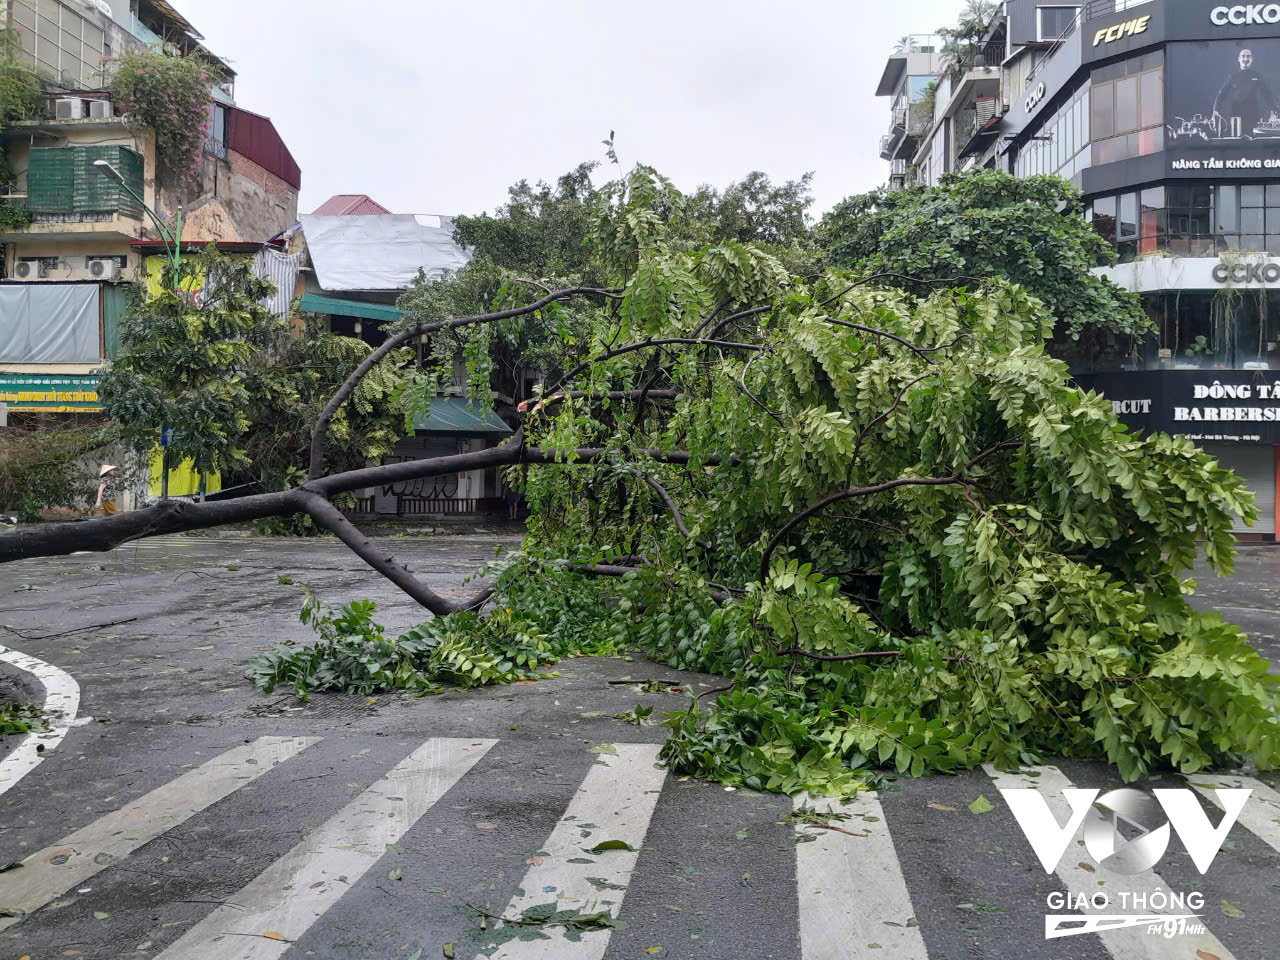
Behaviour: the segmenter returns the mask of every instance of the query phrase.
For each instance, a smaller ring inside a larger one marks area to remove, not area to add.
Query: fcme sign
[[[1213,9],[1209,15],[1213,24],[1221,26],[1230,25],[1275,24],[1280,23],[1280,3],[1259,3],[1230,6],[1220,6]]]

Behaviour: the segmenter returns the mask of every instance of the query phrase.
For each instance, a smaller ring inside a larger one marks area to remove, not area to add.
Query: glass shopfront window
[[[1140,255],[1169,255],[1187,257],[1215,257],[1227,251],[1280,255],[1280,184],[1178,184],[1094,198],[1087,214],[1097,232],[1115,246],[1121,263],[1130,262]]]
[[[1086,330],[1079,341],[1058,343],[1056,353],[1068,360],[1074,373],[1174,369],[1223,370],[1280,370],[1280,290],[1226,289],[1213,292],[1185,292],[1142,296],[1143,306],[1157,330],[1150,338],[1139,342],[1107,330]]]
[[[1095,69],[1091,74],[1090,111],[1093,143],[1092,160],[1094,164],[1103,164],[1159,152],[1164,149],[1164,55],[1162,50]]]
[[[1139,351],[1147,369],[1240,369],[1280,370],[1280,290],[1250,289],[1226,289],[1215,292],[1168,294],[1143,298],[1149,315],[1158,323],[1158,340]]]
[[[1017,176],[1054,175],[1070,180],[1090,165],[1089,132],[1090,86],[1086,84],[1076,90],[1071,98],[1046,118],[1043,124],[1018,152],[1013,171]]]

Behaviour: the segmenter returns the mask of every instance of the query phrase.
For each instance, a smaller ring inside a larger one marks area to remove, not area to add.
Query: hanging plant
[[[129,52],[119,60],[110,88],[110,97],[123,112],[133,114],[154,131],[158,162],[184,177],[193,177],[198,171],[203,145],[209,126],[210,88],[219,78],[216,66],[203,58],[174,56],[151,50]]]

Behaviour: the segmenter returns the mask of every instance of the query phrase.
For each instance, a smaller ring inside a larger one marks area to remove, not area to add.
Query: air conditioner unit
[[[14,272],[17,279],[25,280],[45,278],[47,275],[47,270],[45,265],[42,261],[36,260],[20,260],[15,265]]]
[[[85,115],[85,101],[81,98],[61,98],[55,101],[55,119],[83,119]]]
[[[118,280],[121,275],[121,268],[119,262],[114,258],[95,258],[88,261],[88,271],[91,278],[102,280]]]
[[[114,116],[113,105],[110,101],[104,100],[88,100],[89,108],[89,117],[100,119],[110,118]]]

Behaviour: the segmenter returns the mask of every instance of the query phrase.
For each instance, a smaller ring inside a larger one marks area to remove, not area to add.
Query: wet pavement
[[[392,635],[424,618],[421,609],[334,541],[171,537],[131,544],[108,553],[26,561],[0,567],[0,642],[65,669],[81,685],[80,726],[0,799],[0,864],[37,855],[27,867],[0,874],[0,912],[27,896],[32,916],[0,922],[0,957],[230,957],[435,958],[451,943],[459,957],[476,955],[456,906],[471,902],[497,913],[523,896],[569,897],[573,860],[593,860],[591,897],[565,901],[615,911],[628,925],[596,939],[596,957],[800,958],[815,897],[826,925],[866,921],[868,933],[841,956],[1089,958],[1130,955],[1092,935],[1055,942],[1050,954],[1042,937],[1045,894],[1064,885],[1041,869],[1005,808],[977,817],[965,809],[979,794],[1000,801],[983,771],[907,782],[879,797],[883,809],[838,838],[861,857],[852,878],[816,891],[798,871],[796,827],[783,823],[791,801],[664,775],[636,757],[663,739],[662,727],[621,724],[611,715],[648,702],[657,714],[684,704],[681,696],[608,683],[622,678],[670,677],[706,689],[718,681],[638,660],[584,658],[560,664],[558,678],[427,698],[318,696],[302,705],[286,690],[263,696],[241,678],[245,662],[270,642],[314,636],[298,619],[301,592],[280,578],[304,580],[329,604],[369,597]],[[1280,856],[1272,841],[1236,826],[1212,872],[1202,878],[1176,843],[1158,867],[1173,888],[1203,890],[1217,957],[1271,958],[1280,929]],[[1280,663],[1280,548],[1242,547],[1233,577],[1201,575],[1197,605],[1219,609]],[[461,581],[519,539],[489,535],[386,539],[385,545],[437,591],[460,597],[475,588]],[[638,829],[636,862],[583,853],[562,863],[566,875],[533,890],[576,803],[602,806],[583,826],[582,851],[598,841],[612,801],[591,794],[595,781],[612,784],[619,810],[649,803],[625,829]],[[425,807],[376,840],[342,833],[350,804],[388,805],[393,820],[399,800]],[[1119,786],[1113,772],[1099,764],[1061,764],[1077,785]],[[327,854],[264,894],[282,868],[300,857],[336,829]],[[91,874],[62,889],[58,874],[89,855]],[[882,831],[893,837],[874,857],[857,839]],[[876,878],[862,912],[857,907],[859,869]],[[1195,958],[1190,940],[1144,955]],[[434,772],[424,781],[414,772],[425,748]],[[360,867],[324,868],[351,860],[342,850],[364,851]],[[588,956],[560,940],[549,956]],[[444,776],[458,750],[456,781]]]

